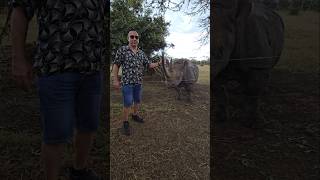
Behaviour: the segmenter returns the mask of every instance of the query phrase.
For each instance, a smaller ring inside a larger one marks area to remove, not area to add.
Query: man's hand
[[[160,65],[158,66],[161,66],[163,60],[161,58],[158,64]],[[164,62],[165,62],[165,61],[164,60]]]
[[[161,58],[159,62],[151,63],[150,62],[149,68],[154,68],[160,66],[161,66],[162,60]]]
[[[27,61],[25,57],[13,57],[12,64],[12,76],[18,86],[25,90],[30,90],[31,88],[32,83],[33,79],[32,64]]]

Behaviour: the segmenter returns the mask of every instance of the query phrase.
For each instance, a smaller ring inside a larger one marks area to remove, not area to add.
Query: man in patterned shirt
[[[13,8],[11,23],[12,33],[12,74],[17,84],[25,88],[31,88],[33,71],[31,65],[27,59],[24,46],[29,22],[36,13],[39,30],[33,67],[38,76],[37,81],[37,86],[40,99],[40,110],[42,122],[43,135],[42,146],[42,155],[45,169],[46,179],[50,180],[54,180],[58,179],[61,157],[63,150],[64,144],[69,143],[73,137],[73,130],[76,129],[74,140],[75,154],[75,158],[74,167],[70,168],[70,179],[98,179],[97,175],[91,170],[87,169],[87,161],[95,133],[98,127],[98,123],[100,114],[100,104],[102,92],[102,74],[101,70],[104,51],[104,35],[103,31],[104,15],[106,1],[100,0],[75,0],[71,1],[55,0],[11,0],[11,4]]]
[[[138,114],[139,106],[141,102],[141,98],[142,82],[143,71],[145,67],[154,68],[160,65],[161,61],[157,63],[151,63],[146,56],[143,51],[138,48],[139,38],[139,34],[133,30],[128,32],[128,39],[129,45],[120,47],[117,52],[114,62],[113,69],[114,73],[113,78],[113,83],[115,88],[118,89],[120,88],[120,83],[118,77],[119,67],[122,66],[122,76],[121,80],[123,100],[123,106],[124,104],[123,113],[123,133],[128,136],[132,133],[128,121],[130,108],[133,104],[133,112],[132,119],[137,122],[143,123],[144,121]]]

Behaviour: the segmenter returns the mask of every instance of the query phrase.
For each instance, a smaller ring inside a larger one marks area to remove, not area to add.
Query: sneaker
[[[128,121],[124,121],[123,123],[122,134],[127,135],[125,136],[130,136],[131,132],[131,127],[130,129],[129,122]]]
[[[143,118],[142,118],[137,115],[132,115],[132,119],[137,122],[141,123],[145,123],[144,122]]]
[[[69,176],[70,180],[101,180],[100,176],[99,178],[98,176],[93,170],[89,169],[84,169],[76,170],[73,168],[69,168]]]

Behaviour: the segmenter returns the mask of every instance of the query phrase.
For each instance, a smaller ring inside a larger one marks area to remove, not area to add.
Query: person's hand
[[[158,66],[161,66],[163,59],[160,59],[159,63],[158,61]],[[165,61],[164,62],[165,64]]]
[[[27,61],[25,57],[21,56],[22,57],[14,57],[12,61],[12,77],[19,87],[25,90],[30,90],[32,85],[33,77],[32,67],[31,63]]]

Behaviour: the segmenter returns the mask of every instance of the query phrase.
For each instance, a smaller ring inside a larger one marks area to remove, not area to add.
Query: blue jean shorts
[[[90,75],[70,72],[65,72],[67,73],[56,74],[45,76],[39,76],[37,83],[40,102],[40,113],[42,122],[43,136],[43,142],[46,144],[67,143],[71,141],[73,136],[73,130],[76,129],[80,132],[94,132],[97,130],[100,117],[100,112],[102,93],[102,73],[98,72]]]
[[[127,85],[123,85],[122,87],[123,101],[124,107],[130,107],[133,103],[137,104],[141,102],[142,85],[140,84],[129,84]]]

